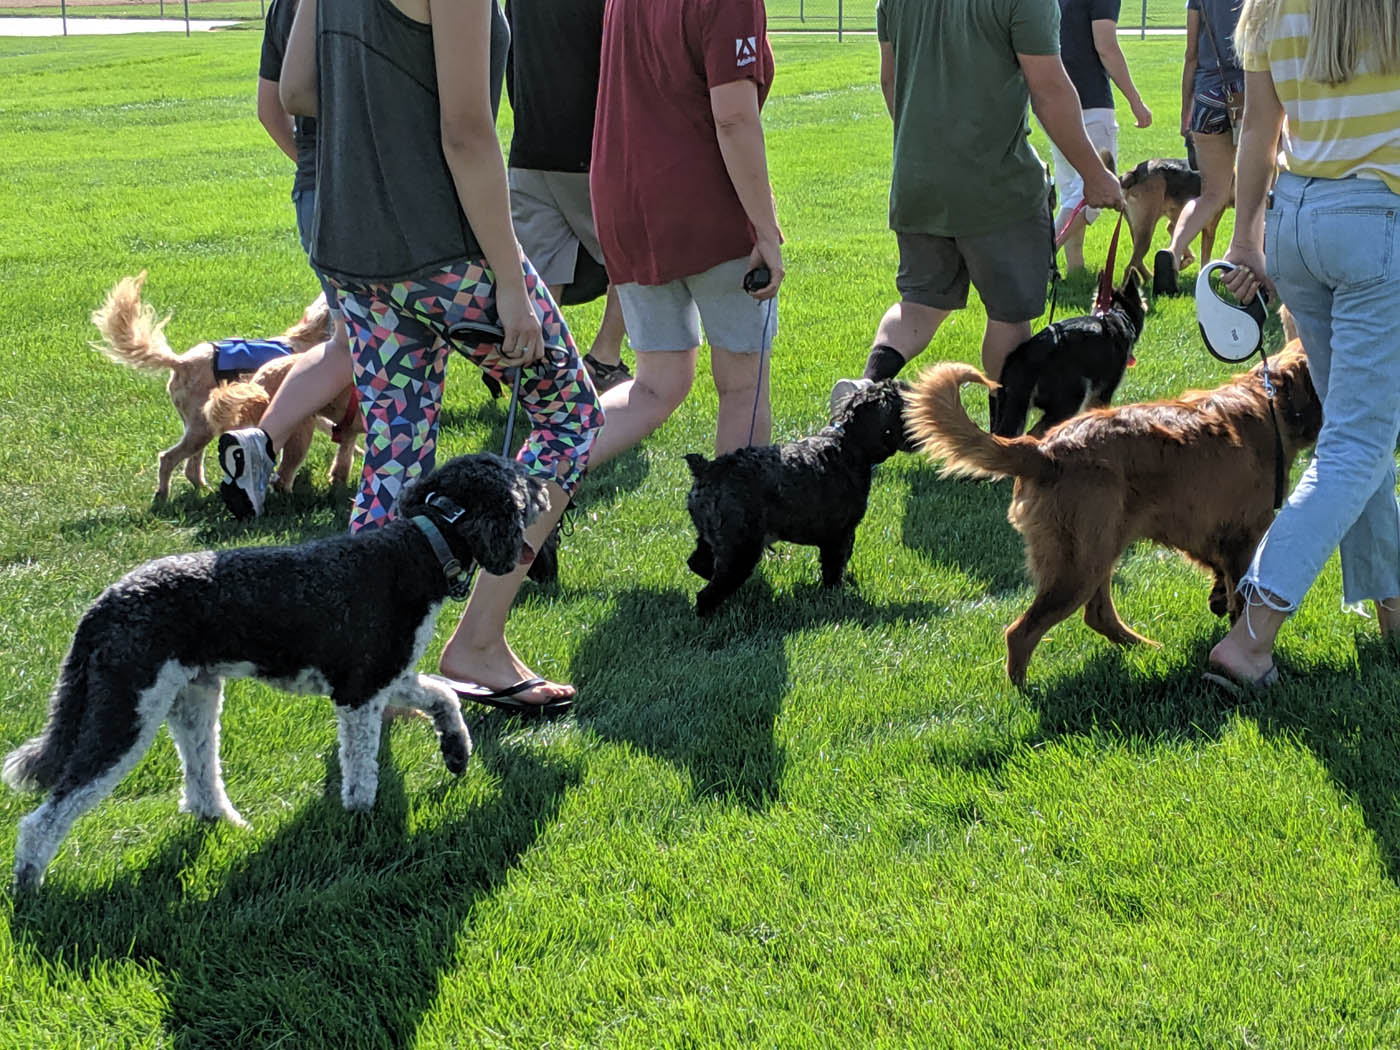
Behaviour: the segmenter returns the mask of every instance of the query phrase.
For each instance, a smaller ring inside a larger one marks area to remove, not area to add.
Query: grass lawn
[[[525,589],[509,625],[512,642],[537,669],[579,684],[577,712],[548,726],[471,712],[478,754],[460,782],[446,775],[426,727],[396,723],[386,737],[379,802],[369,817],[341,812],[332,706],[242,681],[228,686],[223,754],[230,795],[253,830],[203,826],[177,813],[178,763],[165,735],[111,797],[75,827],[36,898],[0,897],[0,1050],[48,1047],[1233,1047],[1384,1047],[1400,1045],[1400,762],[1396,732],[1400,682],[1369,621],[1341,613],[1335,560],[1282,636],[1283,686],[1235,704],[1199,684],[1205,653],[1224,628],[1207,610],[1208,581],[1173,554],[1144,544],[1128,552],[1115,579],[1119,611],[1162,648],[1119,651],[1075,619],[1054,629],[1036,653],[1026,693],[1005,681],[1001,631],[1028,603],[1020,540],[1004,519],[1011,486],[940,480],[933,465],[906,455],[881,467],[844,591],[822,592],[814,550],[781,545],[713,622],[693,618],[684,454],[711,446],[716,397],[703,377],[688,403],[649,442],[591,478],[555,590]],[[177,480],[169,504],[152,505],[156,453],[179,433],[161,382],[114,366],[90,350],[88,314],[117,277],[143,269],[174,343],[281,330],[316,292],[293,231],[289,165],[256,124],[253,102],[258,33],[0,41],[0,178],[7,190],[0,314],[6,319],[0,387],[0,750],[33,735],[78,615],[106,585],[143,560],[181,550],[299,540],[344,529],[347,499],[325,487],[330,445],[319,438],[301,488],[252,527],[228,522],[216,497]],[[789,263],[774,370],[776,433],[787,438],[819,428],[832,380],[859,370],[876,321],[893,295],[894,244],[885,227],[890,129],[875,82],[875,43],[784,38],[766,126]],[[1189,300],[1157,303],[1119,401],[1166,395],[1226,376],[1200,345]],[[1176,153],[1179,39],[1124,44],[1157,125],[1121,133],[1122,163]],[[459,360],[449,383],[442,454],[499,447],[505,415]],[[927,358],[975,359],[983,319],[976,304],[942,330]],[[0,871],[9,872],[17,821],[36,801],[0,790]],[[1061,289],[1061,313],[1086,311],[1093,291],[1086,279]],[[599,310],[569,312],[585,345]],[[1102,260],[1110,230],[1091,228],[1088,257]],[[453,626],[449,609],[427,663]]]

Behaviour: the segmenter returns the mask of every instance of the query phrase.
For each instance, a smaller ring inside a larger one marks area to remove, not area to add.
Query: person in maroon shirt
[[[710,343],[712,370],[719,397],[716,453],[769,440],[771,425],[767,384],[767,353],[777,329],[776,295],[784,275],[778,223],[769,182],[760,110],[775,72],[762,0],[607,0],[590,187],[597,230],[610,276],[617,287],[629,339],[637,357],[636,378],[601,395],[607,422],[590,456],[591,468],[638,443],[674,413],[693,385],[702,331]],[[745,274],[761,266],[767,280],[745,291]]]

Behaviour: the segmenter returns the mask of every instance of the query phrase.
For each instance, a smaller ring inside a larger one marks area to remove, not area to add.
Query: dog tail
[[[51,789],[59,780],[77,741],[86,705],[88,690],[87,656],[92,650],[87,631],[81,622],[71,647],[63,662],[50,702],[46,723],[39,735],[25,742],[5,757],[0,776],[9,787],[18,792],[29,793]]]
[[[270,394],[263,386],[250,381],[221,384],[211,392],[204,406],[204,416],[215,433],[223,433],[237,428],[256,425],[261,419],[270,401]]]
[[[1002,438],[983,431],[970,418],[960,399],[960,388],[967,383],[978,383],[994,391],[998,385],[969,364],[943,363],[923,372],[907,397],[906,415],[910,431],[926,456],[944,461],[943,473],[991,478],[1008,477],[1049,478],[1051,462],[1041,449],[1039,441],[1031,437]]]
[[[93,347],[116,363],[147,371],[168,370],[177,366],[180,359],[171,349],[164,335],[164,328],[169,318],[157,320],[154,308],[141,301],[141,290],[147,273],[143,270],[138,276],[122,278],[111,290],[103,306],[93,312],[90,319],[102,335],[102,341],[92,343]]]
[[[308,306],[301,318],[283,333],[283,337],[299,352],[303,351],[330,338],[331,328],[329,307],[323,293]]]

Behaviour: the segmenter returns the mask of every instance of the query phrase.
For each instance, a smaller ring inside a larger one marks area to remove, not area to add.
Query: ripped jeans
[[[1266,215],[1265,250],[1269,275],[1295,319],[1323,409],[1323,424],[1313,459],[1261,543],[1239,588],[1248,599],[1288,613],[1296,608],[1334,550],[1340,546],[1345,604],[1400,596],[1400,508],[1396,500],[1396,442],[1400,427],[1400,261],[1395,258],[1400,197],[1379,180],[1354,177],[1343,179],[1306,178],[1282,172]]]

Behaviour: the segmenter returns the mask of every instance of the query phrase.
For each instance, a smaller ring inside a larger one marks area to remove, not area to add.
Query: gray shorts
[[[964,237],[947,237],[917,233],[897,233],[900,260],[895,284],[903,301],[945,310],[962,309],[966,304],[969,284],[976,288],[990,319],[1005,323],[1019,323],[1037,318],[1044,310],[1051,263],[1052,225],[1047,201],[1036,214],[996,233]]]
[[[512,217],[515,233],[525,253],[545,283],[552,288],[568,284],[574,280],[578,249],[581,245],[600,265],[604,261],[592,214],[588,173],[543,171],[512,168],[508,172]]]
[[[312,227],[314,216],[316,192],[313,188],[292,193],[292,199],[294,204],[300,241],[309,258]],[[333,321],[342,318],[343,314],[339,308],[337,291],[322,274],[313,267],[313,271],[318,279],[328,305],[330,316]]]
[[[757,302],[742,289],[742,281],[750,266],[747,256],[719,264],[702,273],[660,285],[621,284],[616,286],[631,348],[636,352],[689,350],[700,346],[703,332],[711,347],[737,352],[757,352],[770,349],[777,332],[777,298]]]

